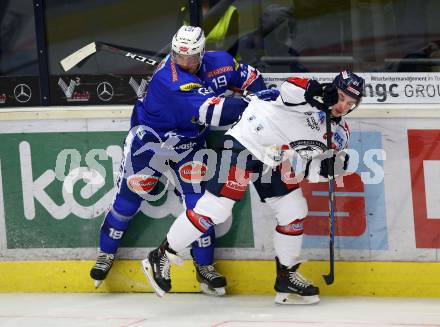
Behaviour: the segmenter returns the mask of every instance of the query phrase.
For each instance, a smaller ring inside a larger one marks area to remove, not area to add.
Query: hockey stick
[[[104,51],[114,53],[136,61],[142,62],[149,66],[154,67],[158,65],[159,61],[166,55],[162,53],[158,53],[151,51],[127,47],[115,45],[107,43],[97,41],[89,44],[76,51],[60,61],[61,65],[66,72],[78,65],[85,62],[90,56],[99,51]],[[139,53],[144,55],[137,54]],[[145,55],[149,57],[143,56]]]
[[[334,194],[334,168],[333,153],[330,153],[330,157],[325,160],[327,160],[328,172],[329,194],[329,249],[330,271],[328,275],[322,275],[327,285],[333,284],[334,280],[334,241],[335,219],[334,211],[335,207]],[[329,109],[326,113],[326,124],[327,146],[328,151],[332,151],[332,142],[331,123],[330,112]]]

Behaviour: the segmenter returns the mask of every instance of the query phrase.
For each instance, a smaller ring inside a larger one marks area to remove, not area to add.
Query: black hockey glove
[[[334,105],[338,102],[339,98],[338,92],[336,87],[332,84],[323,84],[325,85],[323,91],[323,97],[322,97],[324,105],[327,105],[325,106],[330,107]]]
[[[322,84],[314,80],[310,80],[308,84],[304,95],[306,102],[317,109],[325,112],[329,110],[329,107],[337,103],[338,101],[338,94],[337,89],[333,85],[328,83]],[[315,98],[321,98],[322,102]]]
[[[335,155],[330,159],[332,160],[334,167],[334,176],[337,176],[342,175],[347,171],[349,160],[349,156],[347,152],[341,151]],[[321,162],[320,175],[323,177],[328,178],[329,173],[328,164],[328,159],[323,159]]]
[[[255,96],[260,99],[266,101],[274,101],[279,95],[279,91],[276,89],[266,89],[253,93],[248,91],[244,91],[242,95],[246,98],[244,99],[249,102],[253,96]]]
[[[315,97],[323,98],[323,85],[318,82],[315,80],[311,79],[308,83],[305,92],[304,97],[307,103],[321,110],[323,110],[318,107],[323,105],[318,100],[316,100]]]

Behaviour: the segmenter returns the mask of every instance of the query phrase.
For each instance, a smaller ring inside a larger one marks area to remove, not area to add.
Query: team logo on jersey
[[[309,116],[306,120],[307,124],[312,130],[316,130],[320,131],[320,127],[318,122],[317,122],[313,116]]]
[[[189,91],[193,89],[200,88],[202,87],[202,85],[197,83],[186,83],[188,84],[184,84],[180,86],[180,90],[183,91]]]
[[[140,194],[146,194],[150,192],[155,186],[159,178],[149,175],[136,174],[136,175],[129,176],[127,179],[127,185],[130,190],[135,193]]]
[[[211,78],[217,75],[228,72],[232,72],[234,70],[233,66],[229,65],[227,66],[223,66],[211,71],[207,72],[207,77],[210,78]]]
[[[344,134],[342,133],[344,132],[336,131],[337,132],[333,134],[333,142],[336,143],[336,148],[339,150],[344,149],[346,145],[346,139]]]
[[[189,183],[200,183],[203,179],[207,172],[207,165],[202,162],[196,161],[192,161],[184,165],[179,168],[179,174],[182,180],[183,181]]]
[[[323,142],[315,140],[298,140],[290,143],[289,144],[290,148],[294,150],[297,150],[306,147],[313,149],[319,149],[323,151],[327,150],[326,146]]]
[[[299,157],[304,160],[307,161],[311,159],[318,154],[325,152],[327,149],[326,145],[322,142],[315,140],[299,140],[297,141],[291,142],[289,145],[291,149],[296,151]]]
[[[314,149],[311,147],[308,146],[306,147],[299,148],[295,151],[297,151],[298,156],[306,161],[310,161],[308,160],[312,159],[312,156]]]
[[[342,149],[346,148],[347,144],[347,140],[349,136],[349,134],[343,129],[338,129],[335,133],[331,132],[332,140],[332,149],[342,150]],[[323,133],[323,139],[327,141],[327,133]]]
[[[5,94],[1,94],[0,97],[0,104],[2,104],[6,103],[6,100],[7,98]]]
[[[197,142],[187,142],[189,143],[184,143],[180,145],[173,147],[173,149],[178,150],[185,150],[192,149],[196,144],[197,146]]]

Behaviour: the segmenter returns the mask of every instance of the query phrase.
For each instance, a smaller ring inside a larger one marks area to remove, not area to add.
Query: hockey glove
[[[255,96],[261,100],[268,101],[274,101],[279,95],[279,91],[276,89],[266,89],[254,93],[247,91],[243,91],[243,95],[248,102]]]
[[[331,84],[326,83],[322,84],[314,80],[310,80],[308,84],[304,95],[306,102],[317,109],[325,112],[329,110],[329,107],[337,103],[338,101],[338,93],[336,88]],[[317,99],[318,98],[322,99],[322,102]]]
[[[317,97],[322,98],[323,94],[323,87],[320,83],[315,80],[311,79],[308,83],[304,94],[304,99],[305,97],[306,102],[315,107],[320,108],[317,106],[321,105],[322,106],[323,105],[314,98]]]
[[[333,156],[331,160],[332,160],[334,167],[334,176],[337,176],[344,175],[347,170],[349,161],[349,156],[347,152],[341,151],[334,155]],[[323,177],[328,178],[329,173],[328,164],[328,159],[323,159],[321,162],[320,175]]]
[[[339,98],[338,92],[336,87],[332,84],[324,84],[323,95],[322,99],[325,106],[330,107],[334,105],[338,102]]]

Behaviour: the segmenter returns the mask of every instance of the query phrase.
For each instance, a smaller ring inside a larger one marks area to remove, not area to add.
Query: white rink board
[[[382,197],[384,212],[375,211],[372,219],[368,217],[365,232],[359,237],[336,237],[336,260],[373,261],[439,261],[439,248],[433,239],[431,247],[417,247],[414,219],[408,144],[408,130],[440,130],[440,119],[408,119],[404,118],[384,119],[369,119],[353,118],[348,119],[353,133],[360,138],[356,141],[362,147],[363,141],[371,142],[374,137],[378,138],[386,156],[386,160],[380,160],[376,157],[370,158],[372,162],[381,163],[384,169],[383,192],[373,191],[373,196]],[[275,255],[272,243],[272,233],[275,224],[269,209],[257,199],[255,191],[251,188],[254,244],[254,248],[217,248],[216,257],[220,259],[272,259]],[[52,120],[26,121],[0,121],[1,133],[24,133],[90,131],[126,131],[129,125],[127,119],[116,119],[100,119]],[[96,248],[52,248],[8,249],[5,240],[5,215],[0,201],[0,260],[47,259],[94,259]],[[309,236],[305,237],[303,256],[309,259],[324,260],[328,257],[327,236]],[[426,196],[430,215],[437,214],[440,189],[440,183],[427,183],[428,196]],[[141,248],[124,248],[119,252],[122,258],[138,259],[144,257],[146,249]],[[433,168],[428,171],[428,178],[438,178],[438,161],[432,160],[425,164]],[[167,210],[167,206],[161,208],[163,216],[168,213],[176,214],[176,207],[173,203]],[[230,222],[218,227],[218,234],[224,234],[230,227]],[[372,171],[368,169],[362,172],[367,179]],[[439,217],[430,217],[430,220],[439,221]],[[440,152],[437,144],[436,152]],[[422,174],[419,178],[426,179]],[[3,193],[9,192],[6,188]]]
[[[362,101],[366,104],[438,104],[440,101],[440,73],[434,73],[356,73],[365,79],[366,87],[365,95]],[[331,83],[334,78],[338,73],[269,73],[263,74],[265,81],[268,86],[279,86],[287,78],[292,76],[299,77],[303,77],[315,79],[322,83]],[[413,110],[413,108],[407,107]]]

